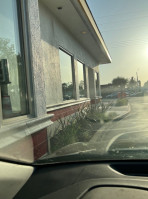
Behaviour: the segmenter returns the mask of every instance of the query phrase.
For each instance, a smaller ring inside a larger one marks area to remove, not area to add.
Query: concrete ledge
[[[90,102],[90,98],[83,98],[79,100],[74,100],[66,101],[62,103],[54,105],[48,106],[47,108],[47,112],[48,112],[60,109],[72,106],[80,104],[87,102]]]
[[[0,142],[1,144],[0,149],[19,140],[36,132],[48,127],[48,126],[52,124],[51,117],[53,117],[53,115],[45,115],[45,116],[38,118],[33,118],[25,120],[26,121],[18,120],[16,123],[8,125],[2,126],[0,129]]]

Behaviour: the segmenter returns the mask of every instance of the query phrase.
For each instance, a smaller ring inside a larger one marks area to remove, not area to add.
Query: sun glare
[[[148,46],[146,50],[146,54],[148,57]]]

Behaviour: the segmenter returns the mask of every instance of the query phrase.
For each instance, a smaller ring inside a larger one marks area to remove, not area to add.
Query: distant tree
[[[112,84],[117,87],[120,87],[121,89],[125,88],[125,86],[128,82],[129,81],[125,78],[121,77],[116,77],[118,78],[114,78],[112,81]]]
[[[69,83],[62,83],[62,87],[63,95],[64,99],[71,99],[73,95],[73,83],[71,82],[67,82]]]
[[[135,77],[131,77],[130,81],[129,79],[128,87],[134,89],[137,85],[137,81],[133,78]]]
[[[74,90],[73,89],[73,83],[71,82],[69,83],[68,84],[67,90],[68,89],[70,91]]]
[[[15,56],[17,56],[15,54],[14,45],[10,43],[10,40],[9,39],[1,38],[0,39],[0,59],[11,59]]]
[[[147,88],[148,88],[148,81],[144,83],[144,87]]]
[[[79,84],[79,90],[81,95],[84,95],[84,81],[82,79]]]
[[[79,89],[82,90],[84,89],[84,81],[80,81],[79,85]]]

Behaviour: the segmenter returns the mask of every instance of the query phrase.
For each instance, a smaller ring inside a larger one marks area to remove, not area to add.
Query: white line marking
[[[134,132],[130,132],[122,133],[112,138],[108,144],[106,148],[106,152],[107,152],[112,144],[121,136],[126,134],[135,133],[139,133],[139,131],[132,131]],[[144,130],[140,131],[140,133],[143,132],[148,132],[148,130]]]
[[[142,123],[141,125],[129,127],[128,126],[124,128],[118,128],[112,129],[114,128],[110,129],[106,129],[100,130],[102,129],[98,130],[96,131],[102,131],[100,132],[105,131],[115,131],[124,130],[129,129],[127,130],[131,129],[138,128],[144,125]],[[148,128],[148,126],[143,127],[146,128]]]
[[[129,126],[131,123],[135,123],[139,124],[144,123],[148,124],[148,120],[138,121],[140,120],[132,120],[134,121],[129,121]],[[126,125],[128,125],[127,123]]]
[[[138,121],[136,120],[140,121],[144,120],[148,120],[148,117],[147,119],[145,118],[141,119],[130,119],[130,121]]]

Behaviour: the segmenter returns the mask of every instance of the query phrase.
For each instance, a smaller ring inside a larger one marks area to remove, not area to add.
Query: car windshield
[[[22,6],[18,1],[8,0],[4,1],[0,0],[1,5],[0,12],[0,91],[0,104],[1,108],[0,115],[0,158],[10,160],[40,164],[66,162],[89,161],[120,160],[127,160],[148,159],[148,22],[148,0],[77,0],[68,1],[60,0],[52,1],[40,0],[37,4],[26,1]]]

